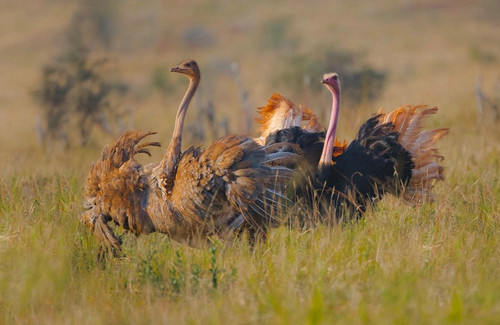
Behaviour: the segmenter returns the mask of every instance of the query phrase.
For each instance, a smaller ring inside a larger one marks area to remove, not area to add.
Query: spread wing
[[[94,233],[109,246],[119,250],[119,242],[106,223],[111,220],[137,235],[143,232],[152,232],[154,228],[151,221],[140,205],[144,190],[147,186],[147,177],[144,173],[142,166],[134,159],[135,155],[141,153],[149,154],[148,146],[161,146],[158,142],[139,143],[146,137],[155,133],[149,132],[127,131],[111,146],[105,147],[99,160],[92,165],[86,181],[84,195],[84,206],[86,210],[80,217],[81,222],[92,229]]]
[[[242,215],[247,223],[259,228],[274,221],[275,215],[282,203],[284,187],[291,175],[292,170],[282,166],[278,162],[282,160],[299,159],[295,153],[276,150],[267,150],[252,139],[238,136],[226,136],[214,142],[204,150],[197,148],[189,148],[183,155],[178,167],[172,197],[172,201],[183,216],[193,222],[203,223],[212,222],[216,228],[232,221],[235,215]]]

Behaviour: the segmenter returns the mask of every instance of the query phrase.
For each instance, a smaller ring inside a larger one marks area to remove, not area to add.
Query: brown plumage
[[[269,99],[266,106],[257,108],[260,116],[256,118],[256,122],[260,125],[261,136],[256,141],[264,145],[266,139],[270,134],[279,130],[295,127],[299,127],[308,132],[314,133],[317,132],[321,132],[325,129],[320,124],[316,115],[307,107],[301,105],[297,105],[280,94],[274,93]]]
[[[87,226],[110,248],[119,249],[120,242],[114,235],[108,224],[110,220],[137,235],[154,231],[154,227],[150,218],[144,210],[141,203],[146,198],[150,172],[143,168],[133,157],[141,152],[149,155],[148,146],[160,146],[159,142],[138,143],[145,137],[155,133],[150,132],[144,133],[136,131],[125,131],[114,145],[105,147],[99,160],[91,166],[86,182],[84,194],[84,207],[86,211],[79,217],[83,224]]]
[[[126,132],[110,147],[105,148],[100,159],[92,166],[88,176],[84,197],[86,211],[79,218],[109,247],[120,250],[120,243],[107,223],[111,221],[136,235],[156,231],[165,233],[177,241],[193,244],[211,234],[224,234],[238,228],[246,227],[254,231],[261,231],[269,224],[276,221],[275,217],[282,204],[284,187],[293,172],[279,163],[299,158],[295,153],[281,150],[282,145],[262,146],[250,138],[239,136],[227,136],[215,141],[205,149],[192,147],[180,153],[182,126],[187,108],[199,81],[199,71],[196,62],[190,60],[182,63],[171,71],[183,73],[191,79],[190,86],[179,108],[171,143],[164,158],[160,163],[142,166],[134,159],[137,153],[149,153],[147,147],[160,145],[156,142],[140,143],[144,138],[152,134],[133,131]]]

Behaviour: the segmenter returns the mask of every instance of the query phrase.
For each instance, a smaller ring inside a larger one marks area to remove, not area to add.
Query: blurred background
[[[102,148],[127,128],[156,131],[164,149],[170,139],[175,114],[187,85],[187,78],[168,71],[185,58],[195,58],[201,67],[202,77],[201,85],[190,107],[184,134],[184,147],[208,142],[229,132],[256,134],[256,107],[264,105],[273,92],[279,92],[295,102],[311,107],[327,126],[331,99],[320,83],[323,72],[340,72],[343,90],[339,136],[350,140],[364,120],[380,109],[390,110],[405,104],[424,104],[440,106],[439,117],[430,121],[431,126],[451,127],[452,133],[443,141],[444,155],[450,157],[474,156],[474,151],[481,147],[485,156],[499,156],[500,42],[500,2],[496,0],[362,1],[349,2],[325,0],[307,1],[227,1],[89,0],[83,1],[33,0],[28,4],[18,1],[2,0],[0,15],[0,166],[6,175],[28,170],[50,173],[61,168],[85,173]],[[163,150],[156,150],[152,159],[159,159]]]

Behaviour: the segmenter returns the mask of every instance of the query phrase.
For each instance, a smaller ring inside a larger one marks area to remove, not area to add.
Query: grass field
[[[216,242],[202,250],[182,246],[159,234],[135,238],[126,234],[124,248],[127,258],[96,262],[98,243],[78,221],[85,177],[92,161],[97,159],[102,147],[115,137],[94,132],[90,147],[48,150],[36,145],[35,122],[40,110],[31,93],[38,87],[41,67],[60,52],[66,29],[78,4],[59,0],[22,2],[2,0],[0,20],[0,323],[64,323],[108,324],[191,323],[341,324],[374,323],[390,324],[497,323],[500,318],[500,124],[489,111],[478,120],[473,87],[481,75],[485,92],[490,94],[500,75],[500,6],[495,0],[471,1],[359,1],[354,3],[325,1],[254,1],[250,2],[194,1],[188,6],[172,1],[124,1],[112,7],[115,23],[114,40],[107,54],[114,58],[117,74],[130,85],[130,91],[121,104],[131,106],[134,128],[157,131],[165,149],[173,124],[172,117],[183,94],[185,80],[168,75],[173,90],[165,96],[150,86],[154,69],[171,67],[188,56],[197,59],[202,69],[202,97],[213,101],[219,115],[229,117],[232,132],[242,130],[239,94],[233,78],[213,68],[222,62],[238,62],[251,107],[263,105],[274,90],[310,107],[326,119],[330,99],[328,93],[292,89],[287,81],[275,81],[292,53],[313,57],[328,49],[339,49],[357,55],[361,63],[386,72],[387,80],[381,96],[354,106],[341,106],[339,136],[351,140],[361,123],[382,106],[387,110],[408,103],[436,105],[441,109],[429,122],[428,127],[450,127],[451,133],[439,143],[446,170],[446,180],[435,187],[436,202],[413,208],[389,196],[355,225],[322,226],[304,231],[284,226],[270,231],[269,239],[252,249],[241,238],[228,243]],[[192,45],[185,34],[194,26],[208,31],[209,44]],[[282,29],[264,29],[275,21],[281,22]],[[157,149],[150,160],[158,160],[163,151]],[[196,119],[194,106],[187,121]],[[321,75],[313,75],[310,82],[319,82]]]

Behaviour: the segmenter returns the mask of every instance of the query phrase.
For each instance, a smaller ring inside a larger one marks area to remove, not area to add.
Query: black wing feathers
[[[400,185],[408,183],[414,166],[409,152],[402,147],[398,142],[399,133],[394,131],[393,125],[389,123],[378,125],[378,116],[373,116],[359,130],[356,138],[340,156],[334,158],[334,164],[319,171],[318,177],[321,184],[326,183],[328,188],[332,188],[344,194],[354,194],[356,203],[363,206],[366,200],[373,200],[386,192],[397,192]]]

